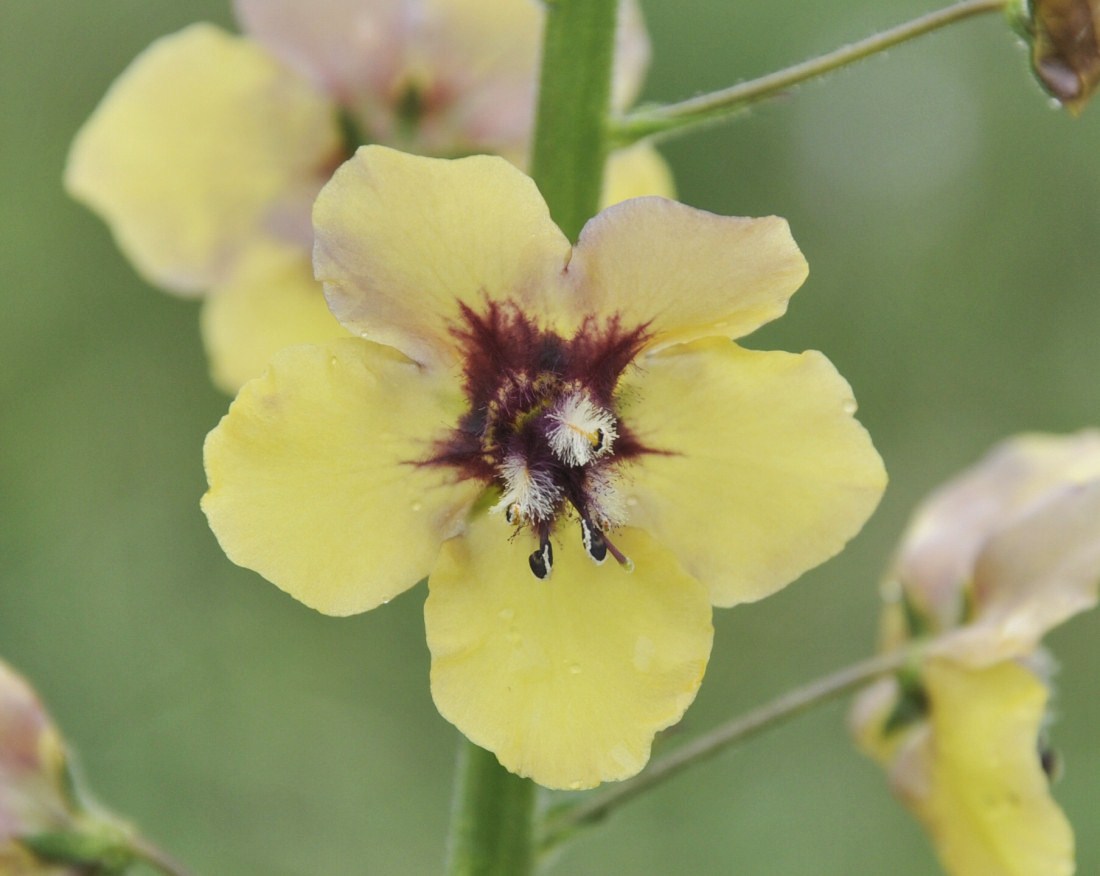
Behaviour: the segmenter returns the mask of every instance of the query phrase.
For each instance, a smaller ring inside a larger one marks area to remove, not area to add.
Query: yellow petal
[[[449,329],[457,319],[462,302],[481,310],[484,300],[514,300],[536,315],[547,310],[542,302],[559,290],[561,272],[569,256],[569,243],[551,220],[545,203],[532,181],[500,157],[477,156],[451,161],[410,156],[383,147],[367,146],[341,167],[319,195],[313,214],[317,240],[314,256],[315,274],[325,282],[326,295],[337,318],[354,333],[395,347],[419,362],[453,362],[457,353]]]
[[[925,666],[924,679],[930,702],[930,730],[921,749],[895,769],[894,780],[899,792],[928,829],[946,871],[955,876],[1066,876],[1074,872],[1072,831],[1063,813],[1050,796],[1047,778],[1042,769],[1037,745],[1047,698],[1046,688],[1030,671],[1010,661],[976,671],[964,669],[944,660],[932,660]]]
[[[580,236],[568,273],[572,279],[572,307],[582,313],[618,313],[625,325],[650,324],[652,349],[707,336],[741,337],[785,312],[786,302],[807,276],[807,265],[790,234],[786,221],[776,217],[753,219],[719,216],[658,197],[631,200],[604,210],[586,224]]]
[[[260,375],[273,355],[283,348],[303,343],[318,343],[348,334],[330,312],[324,299],[321,284],[313,278],[308,251],[295,248],[259,247],[244,257],[228,283],[214,289],[204,302],[201,319],[202,333],[215,385],[232,395],[247,381]]]
[[[464,513],[479,491],[471,482],[453,484],[441,469],[411,464],[428,456],[432,441],[441,437],[463,407],[456,381],[445,373],[425,371],[391,349],[353,338],[290,348],[279,353],[263,376],[246,384],[217,428],[206,438],[205,459],[209,487],[202,506],[223,549],[232,561],[253,569],[302,602],[327,614],[344,615],[367,610],[411,587],[431,569],[442,541],[461,530]]]
[[[425,613],[428,643],[432,653],[432,693],[439,711],[474,742],[494,752],[506,768],[548,787],[578,789],[634,775],[646,764],[654,733],[677,722],[696,694],[711,647],[710,611],[705,591],[644,533],[628,529],[618,533],[616,542],[637,564],[632,574],[610,562],[597,568],[582,550],[578,533],[564,531],[554,548],[555,564],[549,580],[537,580],[528,568],[527,556],[535,544],[526,534],[511,541],[509,528],[499,519],[483,517],[472,523],[467,534],[447,542],[430,579]]]
[[[849,386],[819,352],[793,353],[748,351],[726,340],[712,339],[668,350],[645,359],[624,390],[623,420],[646,447],[659,452],[643,455],[627,473],[626,493],[631,525],[642,528],[674,551],[687,570],[709,587],[713,603],[722,607],[763,598],[839,551],[860,528],[877,505],[886,481],[883,465],[864,428],[852,417],[856,407]]]
[[[669,198],[675,197],[675,184],[670,168],[655,147],[648,143],[643,142],[630,147],[612,152],[607,163],[601,202],[601,206],[610,206],[631,198],[653,195]]]
[[[298,230],[322,175],[336,160],[340,139],[332,104],[301,79],[247,40],[231,36],[210,25],[198,24],[153,43],[118,79],[76,137],[64,175],[68,191],[101,215],[111,228],[121,249],[147,280],[179,292],[198,292],[224,278],[243,247],[264,233],[280,234],[284,224]]]
[[[1002,442],[971,467],[936,489],[920,504],[906,530],[891,576],[904,585],[907,597],[939,631],[958,624],[963,587],[973,578],[978,557],[996,535],[1018,525],[1026,529],[1040,507],[1071,485],[1100,481],[1100,431],[1085,430],[1071,435],[1023,434]]]
[[[1088,484],[1069,486],[1052,494],[1025,517],[992,538],[979,555],[974,573],[972,620],[934,643],[937,652],[971,665],[987,665],[1032,653],[1049,630],[1097,603],[1100,580],[1100,480]]]

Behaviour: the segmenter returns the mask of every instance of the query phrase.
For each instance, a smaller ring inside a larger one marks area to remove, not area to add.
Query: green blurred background
[[[207,381],[194,303],[170,298],[139,281],[97,219],[64,197],[59,180],[68,143],[112,80],[152,39],[200,18],[231,25],[224,0],[3,0],[0,4],[0,357],[0,653],[33,679],[76,749],[98,794],[202,874],[426,874],[437,872],[443,851],[456,735],[431,706],[419,587],[378,612],[340,621],[315,614],[222,556],[200,513],[202,438],[228,405]],[[787,317],[753,337],[750,346],[824,350],[849,380],[893,480],[880,510],[850,549],[771,600],[717,614],[715,651],[698,700],[665,744],[689,737],[791,685],[869,654],[875,636],[878,574],[912,505],[925,491],[1010,433],[1031,429],[1062,431],[1097,423],[1100,331],[1100,106],[1076,122],[1050,106],[1026,72],[1026,56],[997,16],[987,16],[898,49],[765,107],[748,118],[666,146],[685,202],[723,213],[785,215],[812,268]],[[853,751],[844,730],[844,706],[836,703],[677,779],[572,845],[555,872],[575,874],[928,874],[937,870],[924,835],[889,795],[881,772]],[[646,97],[672,100],[771,70],[935,8],[928,0],[836,0],[830,3],[643,0],[655,48]],[[1049,637],[1062,668],[1054,741],[1068,767],[1055,792],[1077,829],[1080,874],[1100,873],[1100,697],[1096,697],[1098,616],[1094,611]]]

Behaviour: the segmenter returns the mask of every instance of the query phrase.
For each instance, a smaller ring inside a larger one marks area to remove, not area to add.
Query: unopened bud
[[[1075,116],[1081,112],[1100,82],[1100,0],[1030,0],[1022,14],[1022,29],[1030,44],[1033,70],[1041,85]]]

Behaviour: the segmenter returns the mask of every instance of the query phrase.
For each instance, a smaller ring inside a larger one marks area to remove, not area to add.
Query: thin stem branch
[[[543,849],[552,847],[581,826],[599,821],[613,810],[689,767],[717,755],[731,746],[792,718],[811,708],[848,692],[880,676],[895,671],[914,659],[916,648],[903,648],[852,665],[782,695],[768,703],[730,721],[654,762],[643,772],[631,779],[608,787],[585,800],[548,818],[543,835]]]
[[[136,858],[148,864],[166,876],[190,876],[190,872],[181,864],[176,861],[160,848],[143,837],[138,836],[131,839],[129,843],[129,849]]]
[[[643,107],[622,117],[613,124],[612,141],[616,146],[627,145],[649,136],[670,134],[728,118],[743,111],[751,105],[776,96],[790,88],[925,34],[977,15],[1006,10],[1007,0],[964,0],[958,3],[818,57],[770,74],[720,90],[675,103],[653,107]]]

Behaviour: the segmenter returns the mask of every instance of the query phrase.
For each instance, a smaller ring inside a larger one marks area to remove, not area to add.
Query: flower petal
[[[640,198],[605,209],[583,227],[570,267],[574,308],[581,313],[618,314],[625,325],[649,324],[653,349],[706,336],[740,337],[784,313],[787,301],[805,279],[808,268],[789,231],[786,221],[776,217],[753,219],[719,216],[660,198]]]
[[[1028,654],[1035,649],[1046,632],[1075,615],[1096,605],[1100,583],[1100,480],[1088,484],[1065,487],[1034,508],[1030,514],[994,536],[979,555],[975,569],[972,620],[934,643],[937,652],[972,665],[984,665]]]
[[[408,0],[316,0],[308,4],[295,0],[234,0],[235,14],[245,32],[344,106],[352,105],[355,95],[371,90],[382,96],[395,84],[392,80],[399,50],[402,46],[403,20],[410,17]]]
[[[712,630],[706,592],[644,533],[629,529],[618,533],[617,544],[633,558],[637,569],[632,575],[612,564],[596,567],[582,550],[579,535],[555,545],[555,565],[549,581],[535,580],[527,565],[527,536],[510,542],[508,529],[498,520],[484,517],[472,523],[466,535],[447,542],[430,580],[425,613],[428,643],[432,653],[432,693],[439,711],[474,742],[494,752],[505,767],[548,787],[579,789],[636,774],[646,763],[654,733],[678,721],[696,694],[710,653]]]
[[[1074,872],[1072,831],[1063,813],[1050,797],[1048,780],[1041,766],[1037,745],[1047,699],[1047,689],[1030,671],[1010,661],[976,671],[964,669],[944,660],[932,660],[925,665],[924,678],[930,701],[930,733],[895,766],[892,776],[895,788],[929,831],[945,869],[954,876],[1066,876]]]
[[[229,282],[214,289],[204,302],[201,318],[202,334],[215,384],[228,394],[235,394],[245,382],[260,375],[273,355],[283,348],[303,343],[318,343],[347,335],[347,331],[337,322],[327,307],[321,285],[313,277],[307,252],[296,248],[259,247],[243,259]]]
[[[600,205],[610,206],[632,198],[654,195],[669,198],[675,197],[675,184],[670,168],[656,148],[644,141],[627,148],[613,151],[608,159]]]
[[[1100,431],[1086,430],[1073,435],[1026,434],[1002,442],[977,463],[935,490],[918,508],[906,530],[891,576],[905,587],[907,598],[939,629],[946,629],[958,624],[963,587],[972,579],[977,558],[991,538],[1022,520],[1034,516],[1035,509],[1068,485],[1100,480]]]
[[[409,464],[423,458],[444,424],[463,409],[456,380],[447,373],[422,370],[392,349],[351,338],[290,348],[277,355],[264,375],[246,384],[204,447],[209,488],[202,506],[224,551],[235,563],[254,569],[303,603],[327,614],[345,615],[367,610],[411,587],[431,569],[442,541],[461,530],[464,514],[479,490],[470,482],[452,484],[440,469]]]
[[[626,502],[630,510],[630,524],[642,528],[674,551],[687,570],[709,587],[714,605],[728,606],[765,597],[838,552],[861,527],[878,503],[887,479],[881,461],[863,427],[852,416],[856,408],[850,388],[820,352],[792,353],[747,351],[728,341],[712,338],[643,359],[641,373],[627,379],[623,420],[650,452],[627,472]]]
[[[155,42],[121,75],[76,137],[65,169],[67,191],[100,214],[111,227],[119,246],[141,274],[152,282],[179,292],[197,292],[225,278],[241,248],[263,234],[284,234],[283,224],[294,226],[289,233],[297,233],[322,176],[335,161],[341,144],[333,107],[306,83],[247,40],[229,35],[211,25],[197,24]]]
[[[449,329],[458,317],[461,303],[480,308],[484,300],[514,300],[531,313],[547,310],[541,302],[560,288],[560,275],[569,256],[569,243],[551,220],[546,206],[533,182],[500,157],[478,156],[451,161],[410,156],[382,147],[368,145],[342,166],[318,197],[313,214],[317,240],[313,265],[335,315],[347,328],[369,339],[393,346],[420,362],[453,362],[457,354]]]

